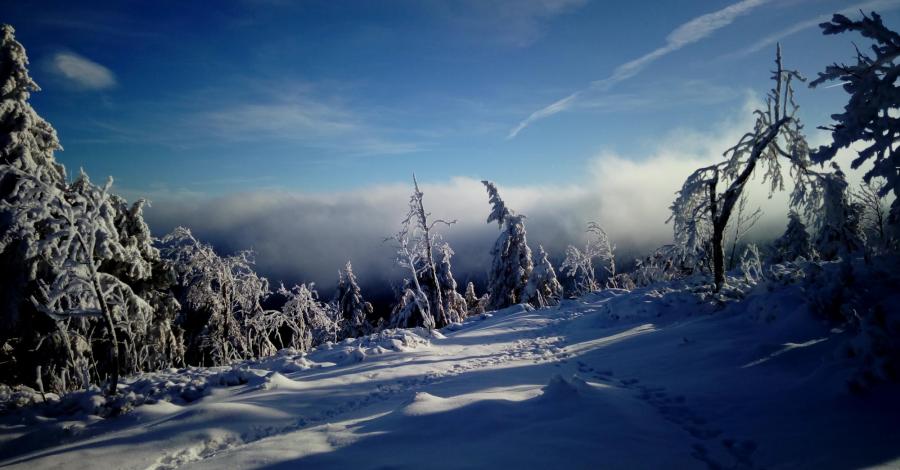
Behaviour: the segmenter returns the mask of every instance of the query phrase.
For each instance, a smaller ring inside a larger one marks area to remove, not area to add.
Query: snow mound
[[[568,379],[559,374],[555,374],[542,389],[541,400],[556,402],[559,400],[576,400],[592,390],[591,386],[581,378],[574,375]]]

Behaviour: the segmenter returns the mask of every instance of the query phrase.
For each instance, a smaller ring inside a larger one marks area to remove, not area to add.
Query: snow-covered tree
[[[181,304],[188,309],[182,322],[188,338],[188,350],[192,363],[226,364],[233,361],[252,357],[259,352],[261,333],[251,329],[251,318],[263,312],[261,301],[269,292],[267,279],[257,275],[253,269],[254,260],[252,251],[242,251],[227,257],[218,256],[211,246],[199,242],[187,228],[179,227],[163,238],[161,253],[175,266],[179,285],[182,291]]]
[[[126,265],[132,278],[143,279],[150,276],[151,267],[133,245],[123,245],[115,220],[117,213],[109,191],[112,179],[103,187],[93,186],[84,172],[74,183],[61,190],[53,183],[5,164],[1,170],[15,174],[16,184],[9,197],[13,203],[2,202],[17,223],[9,231],[17,239],[30,241],[25,259],[40,259],[49,271],[49,282],[41,282],[40,295],[30,298],[36,308],[66,328],[73,319],[96,317],[102,319],[108,341],[109,361],[109,392],[115,393],[121,368],[120,348],[133,355],[137,351],[136,339],[146,335],[152,318],[152,307],[121,279],[107,271],[108,264]],[[126,345],[119,343],[118,331],[127,332]],[[70,355],[70,362],[81,362],[75,357]]]
[[[291,348],[301,351],[307,351],[319,343],[337,339],[338,328],[328,310],[318,299],[313,285],[302,284],[295,286],[289,290],[282,285],[277,292],[286,299],[280,310],[266,312],[265,316],[259,320],[267,322],[266,328],[279,348]]]
[[[588,224],[587,232],[592,236],[589,240],[584,253],[591,259],[598,258],[607,274],[607,286],[617,288],[616,279],[615,247],[602,227],[593,221]]]
[[[446,314],[451,323],[461,322],[467,315],[468,310],[466,300],[457,290],[457,283],[452,273],[451,260],[454,252],[448,243],[441,243],[438,249],[441,256],[437,266],[437,275]]]
[[[563,288],[557,278],[556,273],[542,245],[539,245],[537,253],[537,259],[526,287],[524,296],[527,301],[536,307],[544,307],[558,304],[563,295]],[[474,297],[474,288],[472,293]]]
[[[817,234],[815,240],[815,247],[818,253],[823,259],[832,260],[862,250],[864,245],[860,224],[861,208],[850,200],[848,186],[844,174],[835,162],[831,162],[836,172],[822,176],[823,186],[823,197],[818,211],[819,217],[817,221]]]
[[[28,102],[31,93],[41,90],[30,77],[27,67],[29,62],[24,47],[15,39],[13,26],[5,24],[0,27],[0,163],[10,166],[22,172],[39,178],[42,182],[54,185],[65,183],[65,168],[54,159],[54,152],[61,149],[55,130],[50,124],[39,116]],[[3,174],[0,196],[6,197],[11,189],[15,176],[11,174]]]
[[[672,214],[668,221],[673,221],[675,244],[687,256],[692,257],[704,252],[706,244],[710,244],[715,287],[718,292],[725,283],[724,234],[733,212],[750,178],[758,167],[764,170],[762,179],[770,183],[770,193],[784,188],[781,159],[790,163],[795,185],[791,200],[794,206],[806,204],[815,199],[816,185],[810,183],[816,178],[808,170],[808,148],[802,132],[802,126],[796,116],[797,108],[793,95],[792,80],[802,80],[798,72],[783,69],[779,44],[776,56],[776,69],[771,77],[775,83],[766,98],[766,107],[755,111],[756,122],[752,131],[745,134],[736,145],[725,152],[725,161],[698,169],[687,178],[671,207]],[[719,183],[726,184],[725,192],[719,192]]]
[[[592,257],[585,252],[572,245],[568,245],[565,251],[566,255],[560,267],[561,272],[567,277],[570,278],[573,286],[572,295],[578,296],[599,290],[600,286],[596,279],[595,272],[593,266]]]
[[[373,313],[373,308],[371,304],[363,299],[357,280],[353,272],[350,260],[339,273],[339,280],[333,302],[343,321],[345,337],[358,337],[372,333],[373,329],[370,319]]]
[[[792,209],[789,213],[789,221],[785,233],[775,240],[773,244],[773,252],[772,262],[777,263],[793,261],[801,257],[808,260],[814,258],[814,254],[810,237],[805,225],[802,221],[800,215]]]
[[[24,47],[15,39],[14,28],[5,24],[0,27],[0,164],[9,169],[0,170],[0,200],[11,204],[11,194],[16,188],[20,173],[27,174],[50,186],[61,190],[65,184],[65,169],[54,158],[55,151],[62,149],[52,126],[38,115],[29,103],[31,93],[41,90],[28,73],[28,60]],[[30,239],[21,239],[22,232],[15,229],[14,206],[0,209],[0,286],[0,352],[0,375],[23,382],[25,376],[32,377],[37,364],[29,359],[41,354],[33,351],[43,338],[39,332],[46,327],[55,328],[55,323],[49,322],[43,314],[36,315],[29,299],[37,290],[35,281],[43,263],[39,258],[26,259],[26,252],[36,239],[48,233],[38,224]]]
[[[525,301],[524,292],[533,268],[533,263],[530,249],[527,244],[526,232],[524,222],[525,216],[516,214],[506,207],[494,183],[489,181],[482,181],[486,188],[492,208],[486,223],[497,222],[501,233],[494,245],[491,252],[493,260],[488,279],[489,308],[493,310],[499,309]]]
[[[614,247],[605,231],[596,222],[589,222],[586,232],[591,235],[583,251],[569,244],[566,250],[566,256],[561,266],[561,271],[568,277],[573,279],[573,283],[575,288],[573,292],[576,296],[595,291],[602,287],[601,283],[597,278],[593,263],[595,258],[599,260],[606,272],[606,286],[615,288],[619,287],[617,283],[618,279],[616,269]]]
[[[878,195],[882,197],[893,191],[894,197],[888,222],[895,234],[900,230],[900,162],[898,147],[900,140],[900,116],[896,113],[900,106],[900,34],[887,28],[878,14],[873,12],[870,16],[863,14],[861,19],[855,21],[836,13],[830,22],[821,23],[823,34],[830,35],[848,32],[857,32],[873,42],[868,54],[856,49],[855,64],[850,65],[834,63],[809,84],[813,87],[836,80],[850,96],[843,112],[832,116],[836,122],[825,129],[831,130],[832,142],[817,149],[810,156],[814,162],[823,163],[834,158],[839,150],[858,142],[865,143],[865,147],[852,162],[852,168],[859,168],[864,162],[872,160],[872,167],[863,175],[866,182],[875,177],[882,177],[885,182]]]
[[[410,198],[408,212],[401,224],[401,230],[388,240],[396,242],[397,254],[396,262],[400,267],[410,270],[411,280],[408,288],[412,293],[402,292],[400,302],[404,307],[395,310],[391,324],[415,324],[431,328],[439,328],[449,324],[450,319],[444,309],[445,304],[438,279],[437,268],[434,258],[434,251],[438,237],[434,232],[434,227],[439,224],[450,226],[456,221],[430,220],[430,214],[424,210],[423,195],[418,186],[415,176],[413,176],[414,190]]]
[[[475,315],[484,313],[487,300],[486,296],[479,297],[476,293],[474,283],[470,281],[468,282],[465,294],[465,298],[467,310],[467,315]]]
[[[740,198],[734,220],[734,225],[731,229],[732,239],[729,260],[727,265],[728,269],[733,269],[736,265],[737,260],[736,255],[738,246],[743,239],[755,225],[762,216],[762,212],[760,208],[756,208],[751,213],[747,207],[748,201],[748,196],[745,192]]]
[[[852,195],[855,203],[862,209],[861,216],[861,227],[866,236],[869,248],[878,249],[888,248],[892,242],[887,223],[889,213],[889,209],[882,196],[885,184],[883,178],[874,178],[868,182],[862,182]]]

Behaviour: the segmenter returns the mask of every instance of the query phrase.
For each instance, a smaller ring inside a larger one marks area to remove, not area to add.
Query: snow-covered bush
[[[455,253],[447,242],[440,244],[438,249],[441,256],[437,268],[437,275],[444,305],[444,310],[450,323],[457,323],[463,321],[468,314],[468,309],[466,298],[457,291],[458,286],[452,272],[451,259]]]
[[[563,296],[563,288],[558,280],[554,269],[543,246],[539,245],[537,255],[537,259],[525,290],[524,297],[526,301],[538,308],[557,305]],[[474,298],[474,289],[472,295]]]
[[[480,297],[476,294],[474,283],[470,281],[467,285],[465,296],[467,311],[467,316],[485,314],[485,309],[488,301],[487,294]]]
[[[605,286],[612,288],[619,288],[614,254],[615,248],[611,243],[605,231],[596,222],[590,222],[586,231],[591,235],[583,251],[569,244],[566,250],[566,256],[561,266],[561,271],[568,277],[572,279],[574,286],[573,294],[577,296],[598,290],[604,285],[597,278],[593,263],[595,258],[599,260],[606,274]]]
[[[271,353],[273,349],[264,332],[255,330],[251,318],[264,312],[260,302],[269,292],[267,280],[257,275],[253,269],[253,254],[249,251],[243,251],[228,257],[220,257],[211,246],[199,242],[187,228],[179,227],[161,240],[161,254],[175,267],[180,293],[180,301],[184,309],[180,321],[186,336],[188,362],[192,364],[220,365],[266,353]]]

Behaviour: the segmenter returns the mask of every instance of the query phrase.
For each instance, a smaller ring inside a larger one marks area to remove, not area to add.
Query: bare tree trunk
[[[718,213],[717,189],[718,177],[718,170],[716,175],[709,184],[711,218],[713,227],[712,241],[714,283],[716,292],[720,291],[725,281],[724,258],[724,249],[723,242],[725,226],[727,223],[727,217],[724,217]]]
[[[119,370],[120,366],[118,350],[118,344],[113,317],[103,294],[99,281],[99,276],[94,265],[90,262],[93,289],[97,298],[109,332],[110,346],[110,351],[113,368],[110,383],[109,394],[114,396],[117,392],[117,387],[119,376]]]
[[[414,186],[415,192],[420,195],[417,199],[417,203],[418,221],[424,237],[426,248],[426,265],[428,281],[432,286],[432,292],[430,302],[433,306],[431,309],[434,320],[438,328],[445,326],[449,323],[443,308],[443,300],[439,281],[436,273],[436,269],[433,258],[433,249],[430,234],[430,228],[424,208],[421,195],[415,176],[413,174]]]

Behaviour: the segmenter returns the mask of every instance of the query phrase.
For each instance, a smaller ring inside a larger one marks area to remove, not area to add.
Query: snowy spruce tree
[[[810,157],[814,162],[823,163],[833,159],[839,150],[858,142],[866,145],[852,162],[852,168],[858,168],[867,161],[871,161],[872,166],[864,175],[864,181],[869,182],[876,177],[884,178],[885,183],[879,190],[879,197],[885,197],[890,191],[895,195],[887,222],[894,238],[900,236],[900,156],[897,148],[900,141],[900,119],[895,112],[900,106],[900,85],[897,80],[900,69],[900,34],[887,28],[878,13],[872,13],[857,20],[852,20],[843,15],[835,14],[831,21],[820,25],[825,35],[834,35],[849,32],[855,32],[872,41],[869,54],[856,48],[855,64],[832,64],[809,85],[813,87],[829,82],[837,82],[851,96],[843,111],[831,117],[837,122],[825,128],[831,131],[832,143],[817,148]]]
[[[556,273],[548,258],[548,255],[541,244],[539,245],[537,253],[537,260],[528,281],[524,294],[526,301],[538,308],[557,305],[563,296],[563,288],[557,278]]]
[[[26,260],[26,252],[33,241],[47,233],[38,223],[31,235],[32,239],[16,239],[23,233],[15,228],[14,203],[12,194],[18,184],[19,174],[26,174],[53,188],[61,189],[65,183],[65,169],[55,160],[54,153],[61,148],[54,128],[38,115],[29,102],[31,93],[41,90],[28,73],[28,60],[24,47],[15,39],[14,28],[3,24],[0,28],[0,166],[0,201],[11,205],[0,208],[0,242],[2,249],[0,261],[0,304],[0,375],[10,380],[25,382],[25,377],[33,377],[35,368],[40,362],[33,352],[43,335],[34,333],[56,328],[54,323],[41,314],[37,316],[28,298],[37,292],[34,280],[42,263],[37,257]]]
[[[805,225],[802,221],[800,215],[792,209],[789,214],[789,221],[785,232],[773,242],[773,250],[772,263],[779,263],[793,261],[801,257],[807,260],[814,259],[814,253],[810,237]]]
[[[796,116],[798,106],[794,100],[792,82],[803,78],[796,72],[784,69],[779,44],[772,78],[774,85],[767,96],[765,108],[755,110],[756,120],[753,130],[743,135],[735,146],[724,152],[725,161],[698,169],[687,178],[671,207],[672,215],[668,220],[673,222],[675,244],[682,254],[682,259],[711,258],[715,291],[721,290],[725,280],[724,235],[734,210],[740,199],[749,180],[758,167],[763,170],[762,179],[770,184],[770,193],[783,189],[782,161],[789,163],[795,179],[791,202],[794,207],[812,204],[817,198],[817,176],[809,170],[809,152],[800,122]],[[726,188],[720,193],[720,185]]]
[[[370,320],[373,314],[373,308],[371,304],[363,299],[357,280],[353,272],[351,263],[349,260],[339,274],[339,280],[333,302],[342,319],[344,328],[344,337],[360,337],[373,332],[373,326]]]
[[[844,174],[836,163],[832,162],[834,173],[822,176],[823,196],[818,212],[819,216],[817,220],[817,234],[815,240],[815,248],[822,259],[831,260],[838,258],[844,258],[864,248],[864,241],[860,225],[862,208],[851,201],[846,180]]]
[[[524,222],[525,216],[516,214],[506,207],[494,183],[489,181],[482,181],[487,191],[492,209],[486,223],[497,222],[501,233],[494,245],[491,252],[493,259],[488,278],[489,309],[495,310],[526,301],[524,294],[533,266],[531,251],[527,244],[526,232]]]

